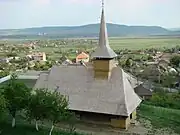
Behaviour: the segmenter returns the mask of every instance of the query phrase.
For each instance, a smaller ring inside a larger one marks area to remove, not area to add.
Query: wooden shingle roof
[[[59,87],[58,91],[62,94],[69,97],[69,106],[70,110],[83,111],[98,113],[110,114],[115,115],[128,116],[134,111],[141,101],[135,92],[133,88],[128,80],[126,73],[121,68],[117,67],[113,69],[112,74],[110,80],[95,80],[94,75],[93,67],[75,66],[54,66],[51,70],[49,74],[42,74],[39,78],[36,83],[35,88],[46,88],[50,90],[54,90]]]

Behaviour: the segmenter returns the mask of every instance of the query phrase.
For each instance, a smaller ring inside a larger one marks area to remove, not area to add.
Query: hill
[[[76,26],[69,26],[49,27],[44,27],[34,28],[18,29],[0,30],[0,34],[1,38],[14,37],[33,37],[37,36],[54,37],[62,37],[60,38],[69,37],[97,37],[99,33],[99,24],[88,24],[90,25]],[[164,28],[156,26],[130,26],[124,25],[112,24],[108,23],[107,26],[109,36],[113,37],[126,36],[143,36],[162,35],[168,35],[179,34],[180,32],[176,32],[168,30]]]
[[[180,28],[172,28],[168,30],[175,31],[180,31]]]

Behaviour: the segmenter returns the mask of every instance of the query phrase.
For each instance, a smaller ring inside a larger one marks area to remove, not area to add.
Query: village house
[[[46,56],[45,52],[34,52],[31,54],[26,56],[29,58],[36,61],[46,61]]]
[[[141,84],[134,89],[137,94],[144,100],[147,100],[151,98],[152,96],[152,90],[147,88],[144,86],[142,85],[144,84]]]
[[[90,59],[89,55],[83,52],[82,52],[76,56],[76,63],[83,62],[87,63],[88,61],[89,63],[89,57]]]
[[[0,63],[9,63],[10,60],[7,58],[0,58]]]
[[[91,58],[92,62],[87,64],[83,63],[74,65],[69,65],[53,66],[48,73],[41,73],[34,87],[35,89],[45,88],[51,90],[55,90],[68,97],[69,101],[69,106],[68,106],[71,111],[75,112],[79,119],[86,122],[100,124],[106,124],[110,126],[124,129],[128,129],[130,125],[136,118],[136,110],[141,102],[141,100],[134,90],[128,79],[128,74],[124,72],[122,68],[118,67],[115,61],[117,54],[110,48],[108,38],[107,30],[104,15],[104,8],[102,10],[99,39],[99,44],[95,51],[91,54]]]
[[[163,53],[163,54],[160,58],[161,60],[165,60],[166,62],[170,63],[170,59],[177,54],[175,53]]]
[[[63,65],[69,65],[74,63],[71,61],[72,60],[67,59],[63,61],[62,64]]]
[[[158,65],[161,67],[166,68],[170,65],[170,62],[164,59],[162,59],[158,61]]]
[[[24,44],[23,46],[30,49],[36,49],[36,46],[32,43],[28,44]]]

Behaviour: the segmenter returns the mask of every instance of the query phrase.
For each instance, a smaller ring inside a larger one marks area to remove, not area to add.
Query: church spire
[[[92,58],[115,58],[117,55],[110,47],[109,45],[108,36],[106,24],[105,20],[104,9],[104,0],[102,0],[102,8],[101,19],[100,26],[99,41],[99,45],[98,47],[92,55]]]
[[[102,0],[102,9],[104,9],[104,0]]]

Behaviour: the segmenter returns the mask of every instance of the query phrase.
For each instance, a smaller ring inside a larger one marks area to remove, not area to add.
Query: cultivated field
[[[160,48],[160,49],[165,47],[166,48],[170,48],[174,47],[178,45],[180,46],[180,37],[178,38],[179,37],[174,38],[176,37],[168,37],[160,38],[155,37],[151,38],[110,38],[110,44],[113,49],[124,49],[135,50],[151,48]]]

